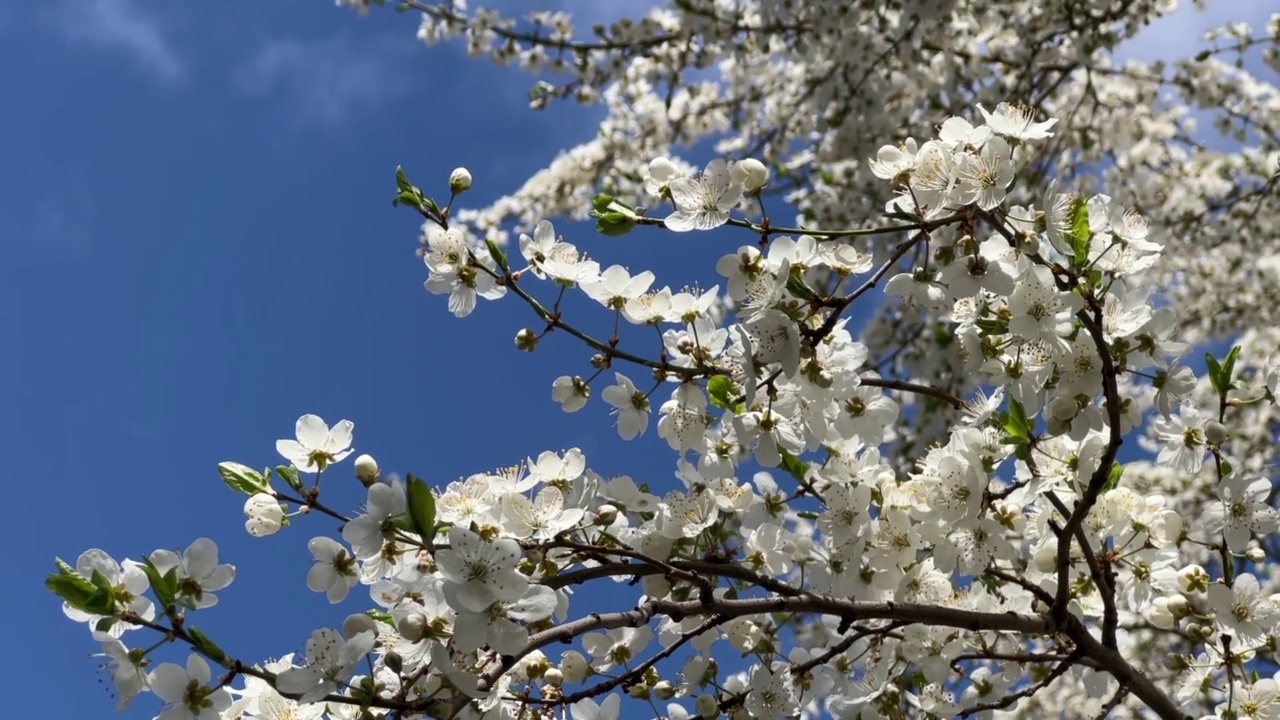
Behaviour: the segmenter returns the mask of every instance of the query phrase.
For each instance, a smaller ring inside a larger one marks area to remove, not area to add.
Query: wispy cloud
[[[406,92],[410,88],[404,75],[396,75],[396,62],[404,56],[405,45],[384,40],[360,42],[360,48],[340,37],[309,41],[287,38],[270,41],[234,72],[234,82],[243,93],[253,97],[270,98],[281,104],[281,109],[298,119],[331,127],[344,123],[357,113],[370,110]]]
[[[171,41],[159,17],[142,9],[135,0],[79,0],[63,2],[57,9],[56,23],[71,42],[81,42],[96,49],[127,54],[136,63],[159,80],[171,83],[181,81],[186,75],[186,67],[181,55]]]

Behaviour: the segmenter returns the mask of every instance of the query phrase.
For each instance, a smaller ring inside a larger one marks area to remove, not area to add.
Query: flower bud
[[[655,574],[644,576],[641,583],[645,595],[652,599],[656,600],[666,598],[670,593],[672,588],[670,582],[662,575]]]
[[[1245,552],[1245,556],[1250,562],[1257,563],[1263,562],[1266,558],[1266,552],[1260,547],[1254,546],[1248,548]]]
[[[749,194],[758,191],[768,182],[769,172],[767,168],[760,160],[753,158],[747,158],[735,163],[731,170],[731,176],[736,180],[740,181],[745,192]]]
[[[696,697],[694,708],[698,716],[706,720],[719,716],[719,701],[716,695],[708,694],[704,694]]]
[[[593,521],[595,525],[605,527],[612,525],[617,518],[619,511],[617,507],[611,504],[604,504],[597,509]]]
[[[400,674],[403,668],[403,658],[399,653],[392,651],[387,653],[383,657],[383,661],[386,667],[394,673]]]
[[[449,186],[452,193],[456,195],[466,191],[472,186],[472,177],[469,171],[465,167],[460,167],[453,170],[449,176]]]
[[[1176,618],[1182,618],[1189,614],[1190,610],[1189,604],[1185,597],[1181,595],[1176,595],[1168,598],[1166,606],[1169,612]]]
[[[355,475],[365,487],[372,485],[379,477],[380,471],[375,459],[371,456],[367,454],[362,454],[356,458],[354,465],[355,469]]]
[[[1209,420],[1205,426],[1205,437],[1209,444],[1216,445],[1220,445],[1227,439],[1228,435],[1227,430],[1223,424],[1215,420]]]
[[[350,639],[363,632],[370,631],[377,632],[378,628],[378,622],[371,617],[363,613],[356,613],[348,616],[344,621],[342,627],[342,634],[345,638]]]
[[[1053,541],[1045,544],[1035,551],[1033,558],[1033,564],[1035,569],[1043,573],[1051,573],[1055,572],[1057,565],[1057,545]]]
[[[561,657],[560,671],[564,681],[573,684],[582,683],[591,673],[591,669],[583,655],[579,651],[570,650],[563,653]]]
[[[630,697],[637,699],[647,699],[650,695],[650,688],[646,685],[642,683],[636,683],[626,687],[625,690]]]
[[[1151,606],[1148,610],[1148,619],[1155,627],[1168,630],[1176,626],[1176,619],[1168,608],[1167,598],[1161,597],[1157,597],[1153,602]]]
[[[674,697],[676,693],[674,686],[668,680],[660,680],[653,686],[652,691],[653,695],[660,700],[668,700]]]
[[[1049,404],[1047,409],[1048,415],[1057,420],[1064,422],[1071,420],[1076,416],[1079,411],[1079,407],[1076,401],[1073,397],[1065,395],[1058,395]]]
[[[519,330],[515,338],[515,343],[518,349],[525,352],[533,352],[536,348],[538,340],[537,334],[529,327]]]
[[[411,612],[396,619],[396,629],[405,639],[411,642],[416,642],[425,637],[428,628],[427,616],[421,612]]]
[[[284,512],[278,501],[271,495],[267,493],[257,493],[247,499],[243,509],[244,514],[247,519],[245,525],[247,532],[254,537],[263,537],[277,533],[283,524]]]
[[[808,561],[814,549],[814,543],[812,537],[805,535],[798,535],[792,538],[791,557],[793,561],[799,563]]]
[[[512,671],[512,677],[522,682],[531,679],[542,678],[547,670],[551,669],[551,663],[541,651],[534,651],[516,664]]]
[[[1180,654],[1174,653],[1164,656],[1163,661],[1164,666],[1171,671],[1180,673],[1188,669],[1190,665],[1186,656]]]
[[[564,681],[564,673],[560,670],[555,668],[551,668],[543,672],[543,680],[549,685],[556,687],[560,687]]]

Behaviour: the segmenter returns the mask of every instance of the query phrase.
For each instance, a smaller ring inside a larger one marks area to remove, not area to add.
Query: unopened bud
[[[1261,547],[1255,546],[1248,548],[1245,552],[1245,556],[1250,562],[1257,563],[1263,562],[1266,558],[1266,552]]]
[[[1055,571],[1057,566],[1057,548],[1056,543],[1047,543],[1036,550],[1033,558],[1033,562],[1035,569],[1043,573],[1051,573]]]
[[[525,352],[533,352],[536,348],[538,338],[535,332],[529,328],[519,330],[515,338],[515,343],[518,349]]]
[[[1060,421],[1065,422],[1074,418],[1079,410],[1079,406],[1074,398],[1066,395],[1059,395],[1050,402],[1047,410],[1049,415],[1053,418]]]
[[[386,653],[383,657],[383,661],[386,667],[398,675],[403,668],[403,658],[397,653],[393,651]]]
[[[652,599],[658,600],[667,597],[670,593],[672,588],[670,582],[662,575],[645,575],[641,583],[645,595]]]
[[[715,695],[709,694],[704,694],[696,697],[694,708],[698,716],[706,720],[719,716],[719,700]]]
[[[378,622],[368,615],[361,613],[355,613],[347,617],[344,621],[342,627],[342,633],[345,638],[349,639],[363,632],[370,631],[376,632],[378,628]]]
[[[561,657],[560,671],[565,682],[576,684],[583,682],[590,673],[591,669],[584,656],[578,651],[569,650],[563,653]]]
[[[472,186],[472,177],[469,171],[465,167],[460,167],[453,170],[449,176],[449,186],[452,193],[456,195],[466,191]]]
[[[1227,439],[1228,435],[1226,427],[1221,423],[1215,420],[1211,420],[1205,424],[1205,436],[1207,441],[1213,445],[1220,445]]]
[[[650,695],[650,689],[648,686],[641,683],[637,683],[626,687],[626,692],[630,697],[638,699],[647,699]]]
[[[617,507],[611,504],[604,504],[597,509],[593,521],[595,525],[607,527],[612,524],[617,518],[619,511]]]
[[[549,685],[553,687],[560,687],[564,681],[564,675],[561,670],[555,668],[551,668],[544,671],[542,678]]]
[[[1182,618],[1189,614],[1190,611],[1189,604],[1185,597],[1181,595],[1176,595],[1168,598],[1166,606],[1169,612],[1176,618]]]
[[[653,686],[652,691],[653,695],[660,700],[668,700],[674,697],[676,693],[674,686],[668,680],[660,680]]]
[[[1155,599],[1147,612],[1148,618],[1152,625],[1158,628],[1168,630],[1176,626],[1177,621],[1172,612],[1170,612],[1166,598],[1160,597]]]
[[[356,476],[366,488],[371,485],[378,479],[380,472],[377,462],[373,457],[367,454],[362,454],[356,458],[354,465]]]
[[[1163,660],[1164,667],[1173,672],[1182,672],[1190,667],[1187,656],[1174,653],[1165,656]]]
[[[745,192],[749,194],[758,191],[768,182],[769,176],[768,168],[759,160],[754,158],[746,158],[734,164],[731,173],[735,180],[739,178]]]
[[[396,628],[402,637],[411,642],[416,642],[425,637],[428,626],[426,615],[420,612],[412,612],[397,619],[396,624]]]

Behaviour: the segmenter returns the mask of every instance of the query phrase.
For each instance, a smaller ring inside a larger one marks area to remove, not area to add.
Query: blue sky
[[[365,593],[339,610],[305,588],[306,540],[334,527],[320,519],[301,522],[277,537],[255,542],[242,531],[241,501],[217,480],[215,464],[228,458],[259,466],[277,463],[274,440],[292,435],[295,418],[307,412],[355,421],[357,450],[374,454],[387,470],[415,473],[439,484],[548,450],[581,446],[596,469],[665,484],[674,468],[651,431],[639,445],[618,441],[600,403],[567,417],[550,400],[550,383],[560,372],[588,372],[587,355],[572,338],[552,336],[534,356],[516,352],[512,337],[534,318],[515,298],[483,307],[463,322],[421,288],[426,270],[414,255],[418,222],[409,211],[390,207],[397,163],[430,192],[444,193],[449,170],[466,164],[477,180],[466,200],[478,205],[514,188],[561,149],[590,134],[600,117],[568,105],[533,114],[522,101],[533,79],[465,59],[457,46],[427,51],[414,41],[415,19],[385,11],[367,17],[312,1],[219,5],[95,0],[7,8],[0,17],[0,90],[10,101],[0,125],[11,141],[0,169],[0,234],[11,257],[0,269],[0,320],[10,340],[0,364],[0,429],[11,449],[6,499],[13,516],[5,526],[17,566],[9,605],[22,657],[10,653],[6,673],[23,687],[10,710],[18,715],[54,712],[65,717],[108,717],[114,705],[98,685],[87,628],[68,622],[41,584],[56,554],[70,561],[88,547],[101,547],[120,559],[212,536],[239,574],[217,608],[192,617],[231,653],[253,661],[297,648],[311,629],[369,605]],[[629,243],[566,227],[571,239],[604,262],[651,266],[674,287],[706,279],[723,246],[692,239]],[[348,509],[363,501],[347,462],[325,486],[329,502]],[[151,718],[159,705],[145,696],[120,717]],[[702,276],[666,260],[678,246]],[[56,489],[38,512],[29,505],[48,486]]]
[[[426,51],[414,40],[415,19],[383,10],[365,19],[315,0],[204,4],[135,0],[64,0],[0,7],[0,91],[8,100],[0,125],[9,142],[0,169],[0,237],[10,256],[0,267],[0,323],[9,341],[0,365],[0,432],[9,448],[5,530],[17,576],[9,580],[10,639],[20,651],[5,653],[6,676],[17,683],[8,708],[15,716],[105,717],[113,704],[95,683],[94,645],[84,627],[67,621],[41,584],[55,554],[71,561],[89,546],[136,558],[158,547],[184,547],[200,535],[215,538],[239,575],[220,606],[192,618],[230,652],[251,661],[295,649],[318,624],[334,624],[366,598],[336,610],[305,588],[306,540],[333,529],[322,520],[304,521],[274,538],[253,541],[241,530],[240,499],[216,480],[217,461],[275,464],[274,440],[291,436],[295,418],[305,412],[356,421],[356,448],[375,455],[386,470],[416,473],[437,484],[547,450],[581,446],[597,471],[668,483],[673,458],[652,431],[638,444],[618,441],[598,400],[576,416],[564,416],[549,399],[550,383],[558,373],[588,371],[580,343],[552,335],[534,356],[517,353],[511,338],[533,318],[515,299],[485,304],[467,321],[456,320],[420,286],[426,271],[414,256],[417,222],[409,212],[389,206],[397,163],[428,191],[442,194],[449,169],[466,164],[476,176],[476,188],[462,199],[477,206],[511,189],[564,148],[591,134],[599,116],[564,104],[533,114],[522,102],[533,78],[464,59],[457,45]],[[568,225],[560,229],[601,262],[653,268],[660,284],[713,283],[712,261],[745,238],[662,237],[654,233],[614,241]],[[347,463],[325,489],[331,504],[351,509],[362,500]],[[158,706],[147,696],[122,718],[151,718]]]

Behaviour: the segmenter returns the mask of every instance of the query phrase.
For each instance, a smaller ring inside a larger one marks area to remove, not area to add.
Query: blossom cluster
[[[880,263],[832,230],[772,228],[739,210],[772,180],[763,162],[714,160],[696,175],[663,156],[648,163],[645,200],[671,206],[662,218],[614,196],[597,201],[601,230],[661,227],[678,233],[738,226],[767,241],[724,255],[717,264],[732,314],[721,314],[718,292],[654,289],[655,274],[599,265],[542,220],[518,242],[520,261],[453,224],[412,185],[400,191],[427,219],[422,241],[428,291],[446,296],[453,315],[470,316],[481,299],[525,302],[546,327],[517,334],[520,349],[535,351],[548,329],[567,328],[596,351],[594,375],[556,377],[551,396],[568,413],[584,409],[597,386],[622,440],[643,436],[657,404],[656,433],[675,452],[678,487],[663,492],[626,476],[605,477],[591,470],[579,449],[545,452],[509,469],[478,473],[433,490],[418,478],[384,477],[371,456],[355,458],[355,475],[368,491],[362,513],[348,517],[321,502],[318,478],[352,454],[354,424],[304,416],[277,449],[288,464],[264,473],[232,462],[218,468],[228,485],[245,495],[245,528],[254,537],[275,534],[303,515],[337,517],[341,533],[314,537],[306,586],[337,604],[364,585],[374,607],[312,634],[303,655],[258,665],[233,659],[185,619],[213,605],[235,575],[210,540],[123,563],[93,549],[49,579],[70,618],[87,623],[109,659],[120,702],[149,690],[166,704],[160,718],[357,717],[368,711],[406,717],[550,717],[567,705],[576,720],[618,718],[621,695],[648,701],[656,715],[672,718],[893,717],[912,712],[938,716],[1035,707],[1036,691],[1058,680],[1096,709],[1132,702],[1166,716],[1206,702],[1224,716],[1280,711],[1276,679],[1242,671],[1274,646],[1280,599],[1262,590],[1268,575],[1259,538],[1280,528],[1270,481],[1232,466],[1228,408],[1273,398],[1278,372],[1252,390],[1233,376],[1236,350],[1196,380],[1171,317],[1139,282],[1163,251],[1142,216],[1105,194],[1077,195],[1050,185],[1033,204],[1012,204],[1007,195],[1056,126],[1021,106],[1001,104],[973,119],[950,117],[933,138],[884,146],[869,165],[894,191],[878,233],[899,239]],[[945,316],[972,390],[966,392],[877,374],[846,315],[884,278],[886,293]],[[1165,472],[1214,475],[1205,517],[1189,519],[1151,482],[1131,483],[1117,450],[1137,430]],[[618,320],[659,329],[653,358],[614,337],[599,340],[535,297],[540,282],[560,297],[575,290]],[[924,399],[956,409],[962,420],[902,469],[881,452]],[[1190,643],[1169,693],[1145,678],[1128,657],[1163,632]],[[150,665],[149,653],[123,644],[140,627],[186,640],[195,652],[185,664]],[[574,600],[577,585],[629,581],[642,589],[633,606],[602,611]],[[1025,664],[1056,663],[1047,680],[1020,690]],[[449,184],[454,197],[471,186],[470,172],[454,171]],[[743,656],[742,668],[720,667],[713,657]],[[829,287],[812,282],[817,270],[840,280]],[[230,672],[215,682],[207,658]]]

